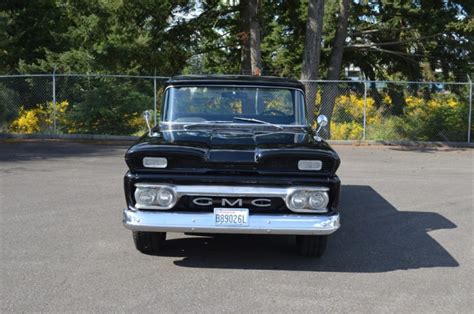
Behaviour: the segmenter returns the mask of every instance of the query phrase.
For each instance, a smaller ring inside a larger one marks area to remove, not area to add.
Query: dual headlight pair
[[[327,212],[327,206],[329,202],[329,197],[327,191],[321,190],[310,190],[296,189],[290,192],[286,198],[286,204],[289,209],[295,212]]]
[[[173,189],[164,186],[162,187],[137,187],[134,194],[136,202],[136,208],[141,209],[147,208],[150,209],[168,209],[173,208],[177,201],[177,196]]]

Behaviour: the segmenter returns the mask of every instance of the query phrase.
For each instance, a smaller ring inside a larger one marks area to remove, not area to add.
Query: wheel
[[[321,257],[324,253],[326,249],[328,237],[327,235],[300,235],[296,237],[296,243],[299,254],[303,256],[310,257]]]
[[[145,254],[149,254],[158,252],[162,247],[166,239],[166,232],[150,232],[132,231],[134,244],[137,250]]]

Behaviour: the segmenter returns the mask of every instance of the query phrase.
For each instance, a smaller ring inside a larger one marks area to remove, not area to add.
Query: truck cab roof
[[[299,81],[295,79],[278,77],[266,76],[235,75],[234,75],[182,75],[178,76],[174,76],[167,81],[167,85],[171,85],[175,86],[184,85],[188,86],[192,85],[240,85],[244,86],[253,85],[273,87],[271,86],[280,87],[296,88],[299,89],[304,90],[304,85]]]

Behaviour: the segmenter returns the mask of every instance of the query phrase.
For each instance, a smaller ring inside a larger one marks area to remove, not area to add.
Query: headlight
[[[135,196],[137,203],[145,205],[152,205],[155,200],[155,198],[156,194],[154,189],[137,189],[135,193]]]
[[[321,209],[325,208],[328,204],[329,200],[328,195],[326,192],[310,192],[309,195],[308,201],[308,205],[313,209]]]
[[[136,189],[134,194],[136,202],[135,207],[138,209],[157,209],[164,210],[172,208],[176,204],[177,200],[177,196],[175,192],[171,187],[165,186],[140,186],[138,185]]]
[[[296,192],[291,195],[289,199],[289,201],[291,208],[297,209],[301,209],[305,208],[307,202],[307,198],[304,192],[300,191],[301,192]]]
[[[315,189],[307,189],[301,188],[301,190],[297,188],[294,190],[287,196],[286,201],[287,207],[291,210],[295,212],[317,213],[328,212],[327,206],[329,202],[329,197],[327,192],[327,188]]]
[[[166,188],[163,188],[159,189],[157,194],[156,201],[157,204],[162,207],[167,207],[171,204],[173,204],[175,200],[175,196],[174,192],[170,189]]]

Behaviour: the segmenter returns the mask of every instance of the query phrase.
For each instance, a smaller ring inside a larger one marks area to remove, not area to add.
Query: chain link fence
[[[15,133],[30,134],[34,133],[55,134],[87,134],[110,135],[141,135],[145,130],[145,124],[141,114],[145,110],[153,110],[158,115],[159,108],[164,89],[164,83],[169,78],[149,76],[77,75],[52,74],[30,76],[26,75],[0,76],[0,133]],[[155,123],[157,118],[155,114]]]
[[[472,142],[472,83],[367,81],[303,81],[306,88],[309,122],[314,126],[317,115],[322,113],[328,116],[331,122],[324,137],[337,140],[423,141]],[[58,74],[44,74],[40,75],[20,75],[0,76],[0,133],[12,133],[135,135],[141,135],[146,129],[141,113],[145,110],[154,109],[157,119],[167,77],[145,76]]]
[[[334,140],[366,140],[389,141],[430,141],[453,142],[471,142],[473,130],[471,122],[472,118],[472,83],[422,82],[380,81],[303,81],[306,88],[306,95],[309,112],[309,119],[314,125],[315,117],[319,114],[325,114],[331,120],[327,136]]]

